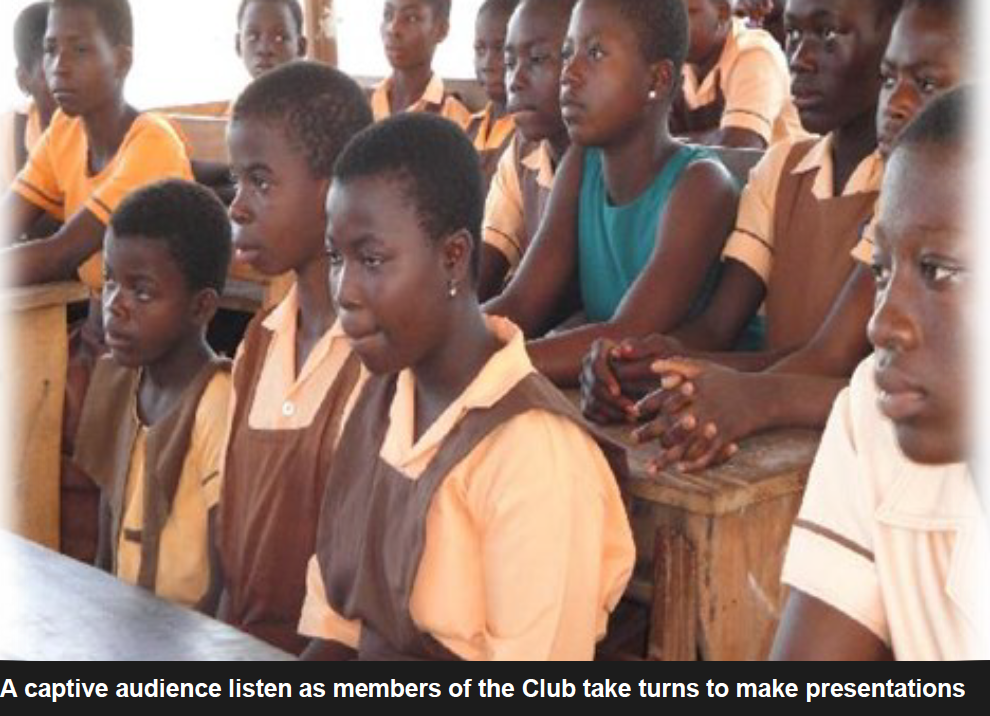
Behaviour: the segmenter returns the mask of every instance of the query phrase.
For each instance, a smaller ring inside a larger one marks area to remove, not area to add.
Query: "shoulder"
[[[735,35],[736,49],[734,63],[738,62],[744,58],[748,61],[765,61],[786,66],[786,57],[783,51],[772,35],[763,29],[744,27]]]
[[[695,196],[702,193],[709,197],[722,196],[735,196],[738,192],[737,185],[730,172],[714,153],[707,149],[688,147],[683,150],[689,152],[686,157],[686,164],[675,187],[675,192],[685,192]]]
[[[159,147],[169,147],[180,151],[185,154],[185,142],[174,124],[165,116],[155,112],[142,112],[134,121],[124,140],[123,146],[130,144],[153,144]]]

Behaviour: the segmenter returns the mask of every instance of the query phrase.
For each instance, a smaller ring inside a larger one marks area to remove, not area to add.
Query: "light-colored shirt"
[[[411,112],[427,112],[440,115],[456,123],[462,128],[466,128],[471,120],[471,113],[455,96],[446,92],[443,81],[440,76],[434,73],[431,78],[423,94],[419,99],[404,110]],[[389,93],[393,81],[392,77],[388,77],[378,84],[371,93],[370,101],[375,121],[379,121],[392,115],[393,111],[389,103]]]
[[[859,366],[849,387],[838,396],[827,426],[791,538],[782,576],[784,582],[840,611],[869,630],[891,648],[898,660],[990,658],[990,631],[986,630],[990,593],[987,577],[990,557],[990,528],[973,483],[973,475],[965,464],[927,466],[913,463],[899,450],[893,424],[879,412],[872,356]]]
[[[623,592],[634,563],[634,548],[628,521],[612,471],[592,437],[569,420],[541,411],[529,411],[512,419],[483,439],[452,471],[437,492],[427,514],[424,549],[412,592],[410,610],[413,621],[454,653],[469,660],[591,659],[596,640],[605,633],[608,616]],[[505,319],[489,318],[487,323],[504,344],[471,383],[419,439],[414,441],[414,378],[408,369],[400,374],[390,414],[390,426],[379,457],[413,481],[422,473],[466,411],[493,405],[533,370],[521,331]],[[309,566],[306,597],[299,627],[301,633],[356,646],[361,624],[344,620],[328,605],[320,569],[314,557]]]

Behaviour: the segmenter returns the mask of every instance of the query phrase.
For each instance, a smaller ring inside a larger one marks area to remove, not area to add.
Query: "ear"
[[[308,42],[306,36],[300,36],[298,44],[298,58],[305,58],[307,52],[308,46]]]
[[[441,250],[443,266],[448,281],[452,281],[463,287],[469,285],[473,282],[471,268],[474,242],[468,229],[461,229],[443,238]]]
[[[219,306],[219,294],[214,288],[206,288],[197,292],[193,298],[190,317],[194,324],[198,326],[205,327],[210,323],[217,311]]]
[[[437,22],[436,33],[436,44],[439,44],[445,40],[449,34],[450,26],[449,19],[445,19]]]
[[[28,86],[28,73],[19,64],[15,71],[15,75],[17,84],[22,93],[26,95],[30,94]]]
[[[657,97],[666,98],[670,101],[675,97],[680,90],[681,84],[681,78],[680,73],[676,72],[673,61],[668,60],[663,60],[652,65],[650,91],[655,92]]]
[[[729,23],[732,17],[732,3],[727,0],[723,0],[718,3],[718,20],[721,27]]]
[[[234,38],[235,42],[234,41],[235,51],[237,56],[242,58],[243,57],[242,53],[242,49],[240,39],[240,32],[236,33]]]
[[[118,77],[122,82],[127,76],[132,66],[133,60],[133,50],[130,46],[120,45],[114,48],[116,59],[116,68]]]

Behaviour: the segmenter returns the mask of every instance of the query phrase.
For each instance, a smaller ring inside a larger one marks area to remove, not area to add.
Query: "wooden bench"
[[[0,579],[7,597],[0,612],[0,659],[35,660],[291,660],[292,656],[220,622],[157,598],[145,590],[124,583],[104,572],[4,532],[0,531]]]
[[[630,517],[637,549],[637,565],[626,597],[650,607],[648,658],[670,660],[762,660],[768,655],[784,598],[779,579],[790,530],[797,513],[820,436],[817,431],[795,430],[769,433],[744,441],[738,454],[726,464],[691,475],[669,470],[653,476],[648,470],[648,461],[657,449],[655,445],[635,446],[630,439],[631,427],[611,427],[605,433],[628,448],[632,477],[625,487],[630,500]]]
[[[9,401],[9,409],[2,411],[4,424],[0,426],[0,437],[8,442],[0,452],[9,456],[10,462],[5,472],[12,477],[2,486],[10,491],[9,498],[0,500],[10,506],[7,521],[0,524],[38,543],[57,548],[59,543],[59,485],[62,417],[68,357],[67,309],[70,304],[88,301],[89,291],[81,283],[67,282],[0,291],[0,319],[7,322],[2,370],[0,370],[0,393]]]

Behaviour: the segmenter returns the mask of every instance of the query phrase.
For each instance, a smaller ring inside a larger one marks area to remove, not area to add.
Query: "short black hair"
[[[878,24],[885,22],[892,23],[896,18],[897,14],[901,11],[903,4],[903,0],[872,0],[875,9],[877,14],[877,20]]]
[[[52,0],[52,7],[79,7],[91,9],[95,14],[99,25],[113,46],[133,47],[133,22],[131,10],[128,0]]]
[[[519,3],[519,0],[485,0],[479,8],[477,14],[479,17],[482,13],[489,12],[494,12],[509,17]]]
[[[451,9],[451,0],[423,0],[424,4],[428,5],[432,10],[435,17],[449,21]]]
[[[237,24],[239,29],[243,20],[243,17],[248,7],[252,3],[260,3],[265,2],[273,4],[279,4],[288,7],[297,27],[297,31],[301,37],[304,33],[304,19],[303,12],[298,0],[242,0],[237,12]]]
[[[962,85],[946,92],[933,100],[920,111],[908,124],[896,141],[890,157],[911,148],[930,147],[949,149],[962,148],[970,138],[970,116],[972,88]]]
[[[604,0],[614,7],[628,22],[638,37],[639,49],[645,60],[650,64],[665,60],[672,61],[676,71],[680,71],[687,57],[689,41],[688,17],[683,0]]]
[[[418,217],[420,226],[430,239],[437,241],[464,228],[470,233],[472,241],[471,280],[477,280],[479,261],[481,227],[484,203],[483,183],[478,155],[467,135],[456,124],[442,117],[425,113],[402,113],[376,124],[355,136],[340,156],[334,168],[333,179],[343,183],[359,178],[385,177],[401,183],[404,193]]]
[[[223,291],[231,260],[231,225],[225,208],[213,192],[202,186],[185,180],[169,179],[147,185],[130,193],[111,216],[110,226],[117,240],[149,239],[163,242],[180,269],[191,291],[213,288],[219,293]]]
[[[47,26],[47,17],[50,3],[46,1],[33,3],[22,10],[15,20],[13,33],[15,54],[18,66],[26,69],[36,66],[43,58],[44,38]]]
[[[373,116],[365,93],[355,81],[343,73],[322,63],[306,60],[296,60],[273,69],[254,80],[238,97],[231,112],[231,122],[252,119],[279,125],[291,145],[303,154],[314,177],[329,178],[338,155],[352,136],[372,123]]]

